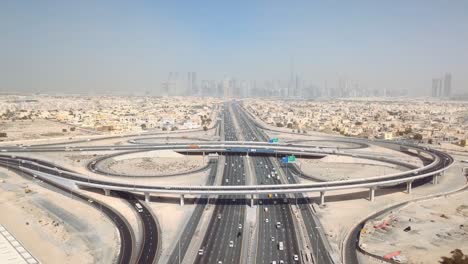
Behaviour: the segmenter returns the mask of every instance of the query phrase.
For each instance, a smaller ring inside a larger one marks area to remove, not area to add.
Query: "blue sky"
[[[325,81],[331,85],[336,84],[338,76],[346,76],[372,88],[407,89],[415,93],[430,90],[431,79],[450,71],[453,75],[455,89],[468,91],[468,1],[227,1],[35,1],[7,0],[0,3],[0,91],[87,92],[92,90],[121,92],[155,90],[171,71],[197,71],[199,79],[221,79],[225,76],[233,76],[242,79],[288,79],[292,60],[296,71],[303,78],[320,85]]]

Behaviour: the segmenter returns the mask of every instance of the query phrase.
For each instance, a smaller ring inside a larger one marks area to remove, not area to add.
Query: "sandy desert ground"
[[[360,242],[363,248],[374,254],[382,256],[393,252],[400,251],[402,259],[406,259],[408,263],[434,263],[443,256],[450,256],[450,252],[457,248],[466,253],[468,252],[468,190],[461,193],[428,201],[423,201],[411,204],[405,207],[371,220],[366,223],[365,230],[361,236]]]
[[[301,159],[298,161],[298,165],[305,174],[327,181],[340,180],[345,180],[386,175],[403,171],[408,169],[386,163],[350,157],[336,156],[331,155],[321,159]]]
[[[98,211],[80,201],[71,198],[65,194],[55,192],[23,178],[3,168],[0,168],[0,211],[8,213],[0,217],[0,223],[6,227],[31,253],[35,257],[43,263],[109,263],[115,260],[118,253],[118,233],[112,222]]]
[[[173,151],[165,150],[163,151],[153,151],[137,153],[119,156],[105,161],[99,167],[105,171],[126,175],[132,175],[155,176],[167,174],[184,173],[200,168],[207,165],[208,157],[183,155]]]

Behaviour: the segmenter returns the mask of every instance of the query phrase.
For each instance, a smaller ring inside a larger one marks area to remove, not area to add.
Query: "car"
[[[280,264],[284,264],[284,261],[282,260],[279,261]]]
[[[140,203],[135,203],[135,206],[138,212],[142,213],[143,212],[143,208]]]
[[[242,224],[239,224],[238,227],[238,229],[242,229]]]
[[[277,222],[276,224],[276,228],[280,228],[281,226],[281,222]]]
[[[221,214],[218,214],[217,218],[220,219],[221,219]]]
[[[204,249],[199,249],[198,254],[199,255],[203,255],[204,253]]]
[[[266,217],[265,222],[268,223],[269,221],[268,217],[267,219]]]
[[[275,241],[275,237],[272,236],[271,239],[272,243],[273,242]]]
[[[229,243],[229,247],[232,247],[230,248],[234,247],[234,242],[231,240]]]
[[[293,257],[294,262],[295,261],[299,261],[299,258],[297,254],[294,254]]]

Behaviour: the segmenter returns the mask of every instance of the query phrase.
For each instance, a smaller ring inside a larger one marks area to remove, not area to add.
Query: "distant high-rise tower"
[[[432,81],[432,97],[435,97],[433,98],[439,97],[439,87],[440,79],[436,78],[433,78]]]
[[[199,96],[200,95],[198,87],[196,83],[196,74],[197,73],[193,72],[191,74],[191,92],[190,90],[191,95],[195,96]]]
[[[450,73],[446,73],[444,77],[444,96],[447,97],[451,96],[451,83],[452,77]]]
[[[230,78],[225,78],[222,84],[223,90],[224,90],[223,93],[225,99],[227,99],[231,97],[232,96],[231,83],[232,83]]]

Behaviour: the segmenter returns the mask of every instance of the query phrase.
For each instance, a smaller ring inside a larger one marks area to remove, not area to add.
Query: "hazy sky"
[[[72,1],[2,0],[0,4],[0,92],[25,92],[29,91],[48,92],[128,91],[156,90],[171,71],[181,72],[196,71],[199,79],[221,79],[226,75],[244,79],[289,79],[292,57],[295,70],[303,78],[321,85],[326,79],[329,86],[336,85],[338,76],[347,76],[373,88],[396,88],[429,92],[432,78],[450,71],[453,75],[453,87],[459,91],[468,91],[468,1],[406,1],[181,1],[106,1],[88,0]]]

